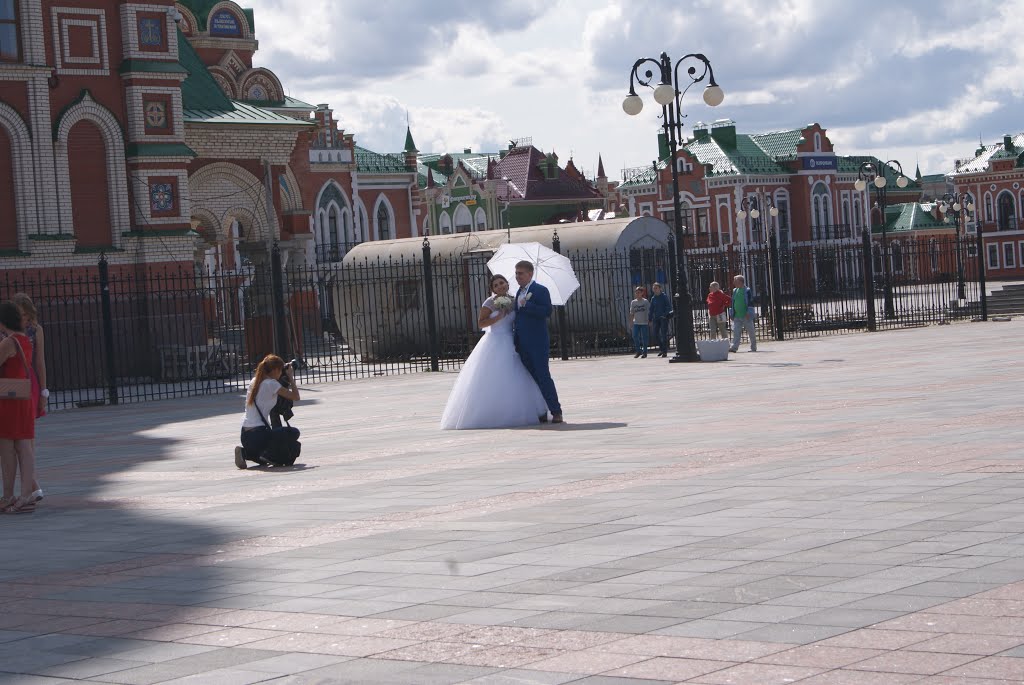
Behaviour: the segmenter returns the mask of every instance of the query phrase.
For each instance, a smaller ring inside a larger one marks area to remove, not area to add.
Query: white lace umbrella
[[[510,281],[510,295],[514,296],[517,289],[514,277],[516,263],[523,260],[531,262],[534,266],[534,280],[549,289],[553,305],[564,305],[570,296],[580,285],[572,267],[571,261],[566,256],[559,254],[537,242],[502,244],[487,265],[492,274],[500,274]]]

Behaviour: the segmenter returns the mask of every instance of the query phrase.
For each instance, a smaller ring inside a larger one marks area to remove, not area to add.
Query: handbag
[[[0,399],[8,399],[31,400],[33,397],[32,389],[31,372],[20,344],[11,336],[19,355],[26,370],[26,378],[18,379],[0,378]]]

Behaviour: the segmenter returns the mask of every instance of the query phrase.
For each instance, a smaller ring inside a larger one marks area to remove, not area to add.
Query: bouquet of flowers
[[[493,303],[495,307],[502,311],[506,311],[512,308],[513,303],[513,299],[506,295],[497,296],[493,299]]]

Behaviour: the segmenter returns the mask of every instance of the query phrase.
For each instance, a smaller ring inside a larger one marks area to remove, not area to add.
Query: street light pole
[[[630,72],[629,93],[623,103],[623,109],[629,116],[636,116],[643,108],[643,101],[636,93],[636,84],[653,88],[655,102],[662,106],[663,127],[669,146],[673,193],[673,228],[675,248],[676,282],[674,309],[674,331],[676,342],[676,353],[669,362],[697,362],[699,358],[696,348],[692,306],[687,273],[681,210],[679,172],[677,162],[678,145],[682,139],[682,127],[681,98],[693,84],[708,80],[703,95],[705,103],[713,107],[724,101],[724,93],[716,82],[710,62],[702,53],[686,54],[674,64],[664,51],[657,60],[649,57],[637,59]],[[679,68],[685,62],[691,62],[684,73],[689,81],[681,91]],[[661,80],[653,86],[656,75]],[[698,65],[703,67],[698,74]]]
[[[940,210],[944,215],[948,213],[952,215],[953,222],[955,229],[955,242],[957,278],[957,295],[959,303],[966,300],[964,266],[961,248],[962,235],[966,237],[966,223],[968,214],[973,214],[975,206],[970,196],[956,192],[944,194],[939,206]]]
[[[886,204],[887,187],[886,168],[895,167],[898,172],[896,184],[901,189],[907,187],[909,180],[903,172],[902,166],[897,160],[890,160],[884,163],[877,159],[875,162],[865,162],[861,164],[858,173],[858,179],[855,183],[855,188],[859,191],[863,191],[866,187],[868,182],[872,183],[876,193],[876,204],[879,206],[882,236],[883,304],[884,317],[888,319],[896,318],[890,272],[890,263],[887,237]]]

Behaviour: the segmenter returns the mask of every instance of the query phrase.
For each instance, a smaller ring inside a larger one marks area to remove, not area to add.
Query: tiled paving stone
[[[449,373],[360,380],[313,387],[297,413],[303,432],[305,469],[236,471],[231,463],[241,397],[224,396],[56,413],[40,424],[40,463],[48,498],[34,515],[0,525],[0,544],[26,553],[0,559],[0,675],[44,681],[298,683],[318,679],[360,683],[587,683],[594,684],[798,682],[814,685],[999,682],[1022,660],[1024,633],[1024,469],[1012,446],[1024,439],[1015,393],[1024,371],[999,357],[1021,324],[1011,321],[994,336],[988,323],[785,342],[723,364],[639,366],[614,357],[552,364],[570,423],[509,431],[437,432],[435,415],[455,377]],[[741,412],[757,442],[741,448],[731,430],[732,412]]]

